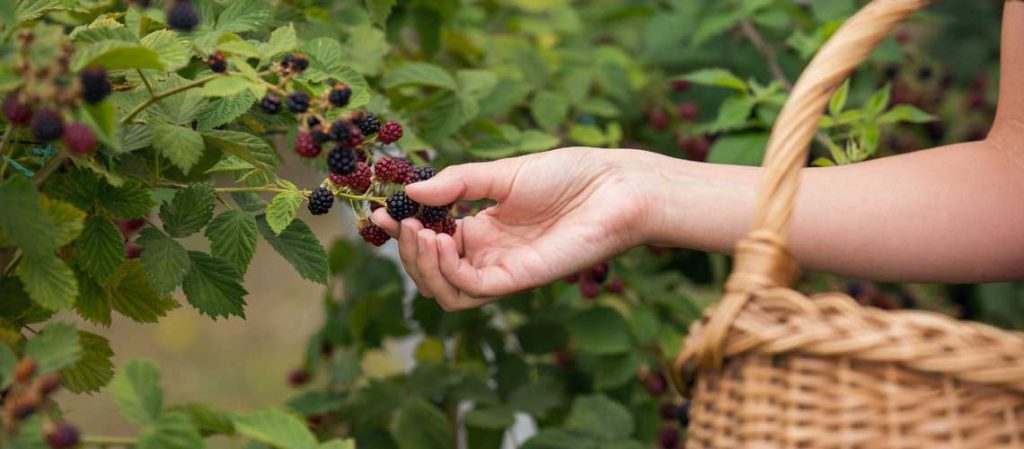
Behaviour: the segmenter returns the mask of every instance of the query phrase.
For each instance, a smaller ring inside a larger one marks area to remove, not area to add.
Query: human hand
[[[459,200],[494,199],[498,204],[459,221],[455,235],[437,234],[412,217],[397,223],[383,208],[375,211],[371,219],[397,239],[402,262],[423,296],[436,298],[444,309],[451,311],[480,306],[508,294],[547,284],[644,242],[648,220],[643,177],[630,175],[641,163],[636,160],[642,151],[578,148],[566,148],[538,154],[484,163],[474,163],[448,167],[430,180],[408,185],[405,192],[414,200],[427,206],[444,206]]]

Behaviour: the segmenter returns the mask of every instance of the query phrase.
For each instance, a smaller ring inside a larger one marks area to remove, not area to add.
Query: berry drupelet
[[[94,153],[97,144],[97,140],[95,135],[89,127],[81,123],[75,122],[65,127],[63,134],[63,139],[70,151],[75,154],[80,155],[89,155]]]
[[[51,110],[44,110],[36,112],[31,121],[31,128],[33,136],[36,140],[42,143],[46,143],[54,141],[58,139],[62,136],[64,128],[63,120],[61,116],[58,112]]]
[[[427,224],[440,222],[449,217],[451,205],[447,206],[435,206],[423,207],[421,215],[422,217],[423,223]]]
[[[308,204],[308,210],[314,215],[323,215],[328,213],[334,202],[334,197],[332,192],[324,186],[319,186],[311,193]]]
[[[343,107],[347,106],[350,100],[352,92],[350,87],[342,82],[334,85],[332,89],[328,92],[327,99],[334,107]]]
[[[105,69],[100,67],[93,67],[82,70],[79,75],[79,80],[82,90],[82,97],[85,102],[91,104],[99,103],[112,93],[113,87]]]
[[[357,127],[353,125],[350,128],[348,137],[344,143],[350,148],[355,148],[362,144],[364,140],[364,136],[361,130]]]
[[[191,0],[174,0],[170,5],[166,12],[167,25],[171,28],[180,31],[191,31],[200,23],[200,16]]]
[[[23,126],[28,124],[32,118],[32,109],[31,105],[21,100],[21,92],[14,92],[7,97],[4,102],[2,107],[4,116],[8,123],[18,126]]]
[[[295,144],[295,151],[301,156],[307,158],[313,158],[318,156],[322,150],[322,146],[314,137],[310,132],[300,132],[296,135]]]
[[[268,114],[275,114],[279,113],[282,109],[282,103],[281,99],[277,94],[273,93],[267,93],[261,100],[260,106],[263,111]]]
[[[420,205],[407,196],[404,191],[396,191],[389,196],[386,201],[386,206],[388,214],[394,219],[398,221],[415,216],[419,210]]]
[[[380,119],[376,114],[370,113],[363,113],[356,117],[353,121],[363,134],[367,136],[377,133],[381,127]]]
[[[370,188],[372,179],[372,172],[370,166],[363,162],[357,162],[355,170],[351,173],[347,175],[330,174],[329,178],[334,185],[346,187],[357,193],[364,193]]]
[[[383,143],[388,144],[398,141],[403,136],[403,130],[400,124],[393,120],[388,120],[381,128],[378,134],[378,140]]]
[[[368,221],[359,229],[359,235],[367,242],[378,247],[384,245],[391,238],[384,229],[372,222]]]
[[[331,123],[331,124],[327,132],[329,139],[341,143],[347,143],[351,133],[352,127],[349,121],[339,119]]]
[[[432,178],[437,174],[437,170],[430,166],[417,166],[413,168],[412,172],[407,181],[409,183],[413,183],[427,180]]]
[[[356,170],[357,160],[355,153],[350,149],[341,147],[337,147],[328,154],[327,164],[329,171],[333,174],[344,176],[352,173]]]
[[[308,94],[302,91],[294,91],[287,94],[286,99],[286,105],[289,111],[293,113],[304,113],[309,109],[310,103],[310,99]]]
[[[412,168],[406,160],[387,157],[382,157],[375,162],[374,170],[377,178],[388,183],[403,184],[408,180],[412,173]]]
[[[429,229],[439,234],[447,234],[451,236],[454,236],[457,226],[455,219],[450,217],[446,217],[443,219],[433,223],[428,223],[423,226],[427,229]]]
[[[210,70],[216,73],[224,73],[227,69],[227,62],[224,54],[220,51],[216,51],[210,55],[207,61],[208,66]]]

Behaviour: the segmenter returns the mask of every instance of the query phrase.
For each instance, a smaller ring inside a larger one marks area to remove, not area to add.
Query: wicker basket
[[[728,281],[724,297],[702,322],[695,324],[673,368],[676,388],[693,399],[686,448],[821,448],[872,449],[993,448],[1024,447],[1024,335],[923,311],[886,311],[861,306],[843,293],[828,293],[809,297],[788,288],[797,275],[798,268],[785,246],[801,170],[819,119],[832,93],[897,23],[927,4],[927,0],[875,0],[848,21],[820,51],[801,76],[774,127],[764,161],[765,170],[752,232],[737,244],[734,269]]]

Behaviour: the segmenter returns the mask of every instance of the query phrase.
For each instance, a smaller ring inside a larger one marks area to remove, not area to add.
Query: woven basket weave
[[[861,306],[843,293],[827,293],[809,297],[788,288],[797,276],[798,266],[785,247],[801,169],[818,122],[831,95],[889,31],[909,15],[925,6],[928,0],[875,0],[850,19],[825,45],[802,74],[775,125],[764,160],[764,174],[752,231],[736,247],[734,268],[721,301],[704,320],[694,325],[673,368],[676,388],[693,398],[686,449],[774,448],[913,449],[951,448],[978,449],[1024,447],[1024,335],[976,323],[962,322],[943,315],[918,311],[887,311]]]

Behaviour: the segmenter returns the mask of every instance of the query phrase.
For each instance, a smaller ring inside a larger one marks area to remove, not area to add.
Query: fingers
[[[439,265],[441,273],[450,284],[470,297],[481,298],[507,295],[522,290],[529,286],[517,284],[510,273],[499,265],[492,265],[481,268],[474,267],[469,261],[461,258],[455,241],[451,236],[444,235],[437,236],[439,253]]]
[[[417,264],[417,255],[418,251],[417,234],[423,227],[418,220],[412,219],[404,219],[400,225],[398,243],[400,259],[404,268],[416,285],[422,295],[429,298],[434,298],[429,289],[425,288],[421,280],[421,276]]]
[[[507,159],[493,162],[464,164],[446,168],[429,180],[418,182],[406,186],[406,191],[413,200],[429,206],[440,206],[450,204],[459,199],[475,200],[489,198],[501,202],[509,195],[521,162],[514,159]]]
[[[440,253],[443,247],[452,250],[444,245],[454,245],[451,237],[444,234],[437,234],[430,230],[421,230],[419,234],[418,268],[424,283],[434,294],[440,306],[445,310],[451,312],[479,306],[493,301],[495,298],[474,297],[458,289],[445,277],[440,268]]]
[[[371,216],[371,221],[379,226],[393,238],[398,239],[400,230],[400,223],[392,218],[383,207],[381,207],[374,211]]]

